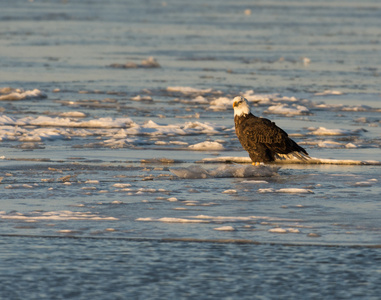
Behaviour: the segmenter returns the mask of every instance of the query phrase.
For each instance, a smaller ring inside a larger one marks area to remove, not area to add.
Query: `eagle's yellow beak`
[[[233,108],[238,106],[238,102],[233,102],[233,106],[232,104]]]

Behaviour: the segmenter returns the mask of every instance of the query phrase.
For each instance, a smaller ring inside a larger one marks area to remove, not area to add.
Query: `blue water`
[[[380,261],[381,229],[379,196],[381,191],[380,163],[380,75],[381,55],[380,36],[381,4],[377,1],[189,1],[29,1],[0,1],[0,87],[43,91],[44,97],[0,101],[0,244],[0,299],[220,299],[378,299],[381,291]],[[231,97],[249,90],[271,96],[271,102],[251,103],[255,114],[271,119],[284,129],[315,158],[363,161],[367,165],[281,165],[275,175],[255,178],[236,178],[222,175],[201,179],[180,179],[170,170],[197,166],[209,170],[229,167],[226,163],[200,163],[204,158],[247,157],[235,136],[231,105],[214,111],[210,103],[220,97]],[[311,113],[291,116],[265,113],[268,107],[277,103],[305,105]],[[84,118],[69,118],[75,123],[111,118],[113,126],[66,126],[61,113],[83,112]],[[195,151],[188,147],[203,142],[217,142],[224,150]],[[340,135],[328,136],[311,134],[318,127],[344,130]],[[171,92],[167,88],[177,86],[198,89],[195,93]],[[130,118],[135,125],[113,127],[119,118]],[[149,68],[142,66],[149,57],[154,57],[161,67]],[[205,98],[203,103],[194,100],[200,95]],[[159,124],[148,128],[149,120]],[[136,95],[147,98],[138,102]]]
[[[205,243],[100,239],[25,238],[19,237],[2,238],[1,271],[2,288],[0,294],[3,299],[88,299],[92,297],[107,299],[161,299],[166,298],[187,299],[191,298],[204,299],[286,299],[304,297],[311,299],[379,299],[380,274],[380,249],[366,248],[289,246],[279,245],[256,245],[241,243]]]

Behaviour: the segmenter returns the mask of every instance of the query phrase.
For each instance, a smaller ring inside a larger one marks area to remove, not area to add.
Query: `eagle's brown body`
[[[301,147],[295,142],[289,138],[287,133],[280,128],[273,122],[267,119],[257,117],[249,112],[248,114],[236,115],[234,118],[236,134],[243,148],[248,152],[250,157],[253,162],[270,162],[274,161],[277,154],[288,154],[294,152],[301,153],[308,155],[305,149]]]

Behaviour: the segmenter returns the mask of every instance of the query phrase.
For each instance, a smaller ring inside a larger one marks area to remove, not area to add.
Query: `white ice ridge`
[[[69,118],[51,117],[46,116],[30,117],[25,117],[19,119],[2,114],[0,114],[0,125],[4,125],[23,126],[29,125],[49,127],[70,127],[93,128],[122,128],[129,127],[135,123],[129,118],[118,118],[114,119],[109,117],[105,118],[92,119],[80,121]]]
[[[212,88],[206,89],[199,89],[191,87],[175,86],[171,86],[173,87],[167,87],[167,91],[170,92],[178,92],[184,94],[200,94],[200,95],[212,92],[213,90]]]
[[[28,213],[24,213],[16,212],[7,213],[3,211],[0,211],[0,219],[9,219],[25,221],[33,221],[54,220],[58,221],[67,220],[76,220],[99,221],[114,221],[119,219],[112,217],[101,216],[90,212],[76,212],[64,210],[65,211],[52,211],[48,212],[38,211],[33,211]]]
[[[295,157],[294,158],[284,159],[279,159],[275,160],[272,164],[319,164],[342,165],[381,165],[381,161],[371,160],[363,160],[365,161],[357,160],[342,160],[330,159],[311,157],[307,160],[302,160]],[[204,158],[200,162],[206,163],[232,163],[230,162],[239,163],[243,163],[247,164],[252,162],[249,157],[231,157],[227,156],[223,157],[218,157]]]
[[[223,150],[225,149],[223,145],[217,142],[206,141],[197,144],[191,145],[187,148],[189,148],[193,150],[204,151],[218,151]]]
[[[34,98],[47,98],[46,94],[37,89],[24,91],[25,90],[19,89],[15,89],[8,87],[4,87],[6,88],[0,88],[0,101],[14,101],[27,99]]]
[[[300,233],[300,230],[297,228],[282,228],[276,227],[278,228],[273,228],[268,230],[268,232],[275,233]]]
[[[296,102],[299,100],[298,99],[294,97],[282,96],[279,94],[257,94],[252,90],[248,90],[240,94],[244,97],[250,102],[253,102],[263,104],[268,104],[272,102]]]
[[[221,97],[211,100],[209,108],[211,110],[217,111],[229,109],[232,107],[233,102],[233,98]]]
[[[326,90],[322,92],[315,93],[316,96],[334,95],[342,95],[343,93],[343,92],[336,90]]]
[[[217,168],[211,169],[206,169],[198,165],[192,165],[185,168],[171,168],[170,171],[177,176],[184,179],[191,179],[214,178],[226,178],[235,177],[239,178],[258,177],[268,177],[277,175],[278,167],[270,166],[263,166],[241,165],[225,165]]]
[[[184,135],[207,134],[211,135],[226,132],[227,128],[223,126],[206,122],[189,122],[173,124],[159,124],[150,120],[141,125],[134,122],[129,118],[102,118],[83,120],[79,120],[76,118],[66,118],[42,116],[34,117],[26,117],[18,119],[0,113],[0,140],[29,141],[39,141],[57,139],[69,139],[72,137],[99,136],[103,136],[107,138],[104,142],[105,146],[115,147],[122,146],[135,141],[128,138],[134,136],[172,136],[176,135],[180,136]],[[205,143],[194,147],[198,150],[209,150],[206,148],[222,149],[221,145]],[[28,125],[39,126],[30,128]]]
[[[5,140],[17,141],[24,142],[39,142],[47,140],[57,140],[70,138],[70,134],[66,130],[57,128],[38,128],[34,129],[17,127],[18,126],[1,126],[0,131],[0,141]]]
[[[268,188],[266,189],[258,189],[258,192],[263,193],[282,193],[301,194],[311,194],[315,193],[313,191],[309,189],[299,188],[284,188],[278,189]]]
[[[317,128],[313,127],[308,128],[308,129],[312,135],[325,136],[332,136],[351,135],[356,135],[360,134],[366,130],[363,129],[350,130],[340,129],[328,129],[324,127],[319,127]]]
[[[236,223],[256,221],[260,220],[263,221],[289,222],[301,222],[304,220],[298,219],[291,219],[274,217],[264,216],[216,216],[200,215],[195,216],[183,217],[180,218],[170,217],[155,218],[149,217],[141,218],[137,218],[136,221],[155,222],[178,223],[219,223],[217,224],[226,223]]]
[[[219,231],[235,231],[235,228],[231,226],[222,226],[220,227],[214,228],[214,230]]]
[[[146,218],[137,218],[136,221],[155,222],[174,223],[208,223],[208,221],[203,220],[199,220],[183,218],[168,217],[158,218],[152,218],[148,217]]]
[[[268,107],[269,108],[263,112],[269,114],[289,115],[307,115],[311,114],[310,110],[306,107],[301,105],[293,104],[291,106],[287,104],[282,104],[278,103],[278,104]]]
[[[227,127],[207,122],[197,122],[199,121],[173,124],[158,124],[151,120],[148,121],[141,125],[137,124],[131,118],[113,118],[109,117],[84,120],[80,120],[69,118],[52,117],[46,116],[30,117],[26,117],[18,119],[4,114],[0,114],[0,125],[21,126],[25,126],[29,125],[45,127],[61,127],[84,128],[127,128],[126,134],[145,134],[149,135],[164,134],[176,134],[180,135],[204,133],[205,134],[215,134],[225,130]]]
[[[78,118],[82,118],[86,117],[86,114],[82,112],[76,111],[71,111],[69,112],[64,112],[59,114],[59,117],[65,117]]]
[[[379,181],[375,178],[374,178],[372,179],[371,179],[367,181],[361,181],[350,184],[351,186],[356,187],[370,187],[374,185],[374,184],[378,182]]]

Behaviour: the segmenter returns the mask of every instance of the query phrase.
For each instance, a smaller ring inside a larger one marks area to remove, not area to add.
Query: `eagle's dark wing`
[[[275,123],[267,119],[261,118],[256,117],[252,115],[249,115],[242,124],[242,134],[254,143],[263,143],[270,144],[279,143],[283,140],[288,137],[287,133],[282,130],[281,128],[277,127]]]
[[[242,134],[245,140],[245,142],[248,148],[258,148],[258,144],[264,144],[268,150],[270,150],[274,155],[275,153],[282,154],[286,154],[294,151],[301,152],[308,154],[303,148],[296,144],[293,140],[289,138],[287,133],[276,125],[275,123],[267,119],[263,118],[259,118],[252,115],[249,115],[242,124]]]

